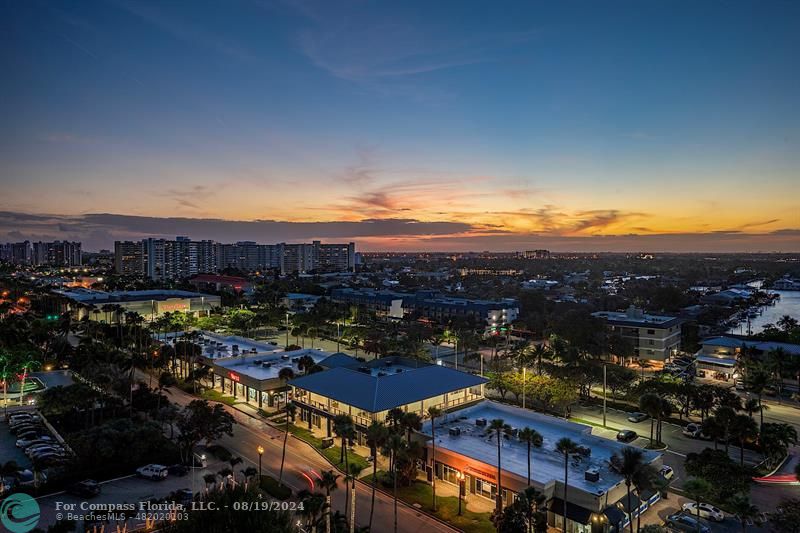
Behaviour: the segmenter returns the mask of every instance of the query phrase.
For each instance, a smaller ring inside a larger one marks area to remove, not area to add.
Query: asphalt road
[[[266,449],[262,459],[262,472],[278,478],[284,433],[229,406],[228,411],[233,415],[238,423],[234,428],[234,436],[221,439],[217,442],[229,449],[234,455],[242,458],[245,463],[236,467],[242,469],[251,466],[258,467],[257,447],[261,445]],[[287,445],[283,481],[295,491],[311,488],[307,476],[314,480],[316,474],[333,467],[309,445],[290,435]],[[418,511],[414,508],[398,502],[398,530],[409,533],[428,532],[451,532],[456,530]],[[373,521],[373,531],[393,531],[393,498],[377,491],[375,499],[375,511]],[[356,522],[358,526],[368,525],[371,495],[371,489],[364,484],[357,482],[356,499]],[[342,477],[339,481],[338,489],[332,493],[332,509],[344,512],[346,494]],[[196,398],[174,387],[169,400],[184,405]]]

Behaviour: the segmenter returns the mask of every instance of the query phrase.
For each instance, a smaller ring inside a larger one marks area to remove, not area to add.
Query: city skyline
[[[183,236],[227,242],[356,241],[359,250],[451,251],[549,249],[555,251],[800,252],[798,113],[800,38],[794,28],[800,6],[787,2],[639,3],[509,4],[502,12],[480,3],[377,5],[282,1],[184,5],[115,0],[79,3],[4,3],[2,9],[7,42],[0,64],[15,75],[0,90],[0,110],[6,118],[0,132],[0,241],[78,240],[86,250],[111,249],[114,240]]]

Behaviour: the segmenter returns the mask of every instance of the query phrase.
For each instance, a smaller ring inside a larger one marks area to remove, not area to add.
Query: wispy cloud
[[[200,46],[211,49],[219,53],[240,61],[252,61],[255,57],[247,48],[215,33],[190,22],[184,18],[179,18],[169,15],[157,6],[165,6],[170,4],[133,2],[122,0],[111,0],[115,5],[159,29],[172,37],[190,44]]]
[[[300,50],[312,64],[340,79],[367,84],[420,75],[497,60],[508,49],[528,42],[537,34],[534,30],[518,32],[497,32],[477,31],[466,37],[453,35],[447,27],[439,27],[417,20],[403,19],[398,13],[390,17],[383,13],[373,13],[364,5],[350,6],[337,4],[333,10],[331,3],[285,2],[291,9],[307,21],[307,27],[298,33],[297,42]]]

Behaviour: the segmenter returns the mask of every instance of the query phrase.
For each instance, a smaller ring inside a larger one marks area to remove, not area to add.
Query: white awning
[[[736,359],[728,358],[720,358],[712,356],[702,355],[697,357],[697,361],[708,365],[726,367],[731,368],[736,365]]]

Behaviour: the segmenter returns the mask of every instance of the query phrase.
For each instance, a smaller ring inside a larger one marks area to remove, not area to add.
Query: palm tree
[[[622,450],[621,457],[615,454],[611,458],[611,463],[616,471],[623,477],[627,491],[627,511],[631,533],[633,533],[632,511],[631,498],[631,489],[635,479],[643,464],[643,451],[632,447],[626,447]]]
[[[749,520],[757,516],[759,512],[759,509],[751,503],[749,497],[745,494],[738,494],[728,499],[728,506],[729,508],[739,521],[742,529],[742,533],[746,533],[746,525]]]
[[[436,512],[436,451],[435,444],[436,446],[435,428],[436,418],[442,415],[441,409],[433,406],[428,408],[428,415],[431,421],[432,451],[432,506],[433,512]]]
[[[650,416],[651,423],[650,426],[650,447],[653,447],[654,429],[654,423],[656,418],[658,417],[661,410],[661,397],[654,393],[647,393],[640,396],[639,403],[640,410]]]
[[[326,470],[328,471],[323,471],[319,483],[320,488],[325,490],[326,500],[326,533],[330,533],[331,529],[331,514],[332,510],[331,501],[331,492],[338,488],[338,481],[339,475],[332,470]]]
[[[398,532],[397,521],[397,464],[396,457],[407,448],[407,444],[401,436],[394,432],[390,432],[384,446],[390,455],[390,461],[393,480],[394,518],[394,533]]]
[[[366,434],[366,442],[370,449],[373,459],[372,492],[369,527],[371,530],[372,524],[372,520],[374,512],[375,495],[377,480],[377,461],[378,449],[383,447],[386,441],[388,434],[388,429],[384,424],[378,421],[374,421],[367,427]]]
[[[764,408],[762,401],[763,392],[769,382],[769,376],[760,365],[754,365],[753,368],[749,369],[747,374],[748,378],[748,389],[757,396],[760,416],[760,426],[764,425],[763,414]]]
[[[41,366],[41,363],[33,358],[32,354],[24,352],[18,365],[18,369],[22,371],[20,394],[20,405],[24,405],[24,401],[25,383],[30,370]]]
[[[540,375],[542,374],[542,361],[545,359],[549,359],[551,355],[550,349],[543,343],[534,346],[531,352],[531,357],[534,362],[535,360],[537,374]]]
[[[740,449],[740,465],[744,467],[744,446],[746,442],[755,440],[758,436],[758,429],[755,422],[750,416],[743,414],[737,414],[734,418],[731,427],[731,435],[738,441]]]
[[[531,448],[533,447],[540,448],[543,443],[543,438],[541,434],[533,428],[525,427],[519,431],[519,439],[527,444],[527,485],[531,487]]]
[[[332,423],[332,428],[335,435],[341,439],[340,464],[344,464],[345,468],[347,461],[347,442],[354,430],[354,423],[351,416],[344,414],[339,414],[334,417]]]
[[[401,426],[405,429],[406,433],[406,440],[410,445],[412,431],[417,431],[421,430],[422,426],[422,420],[418,413],[412,412],[406,412],[401,418],[400,422]]]
[[[517,502],[524,508],[528,533],[532,533],[534,522],[534,515],[539,513],[539,510],[546,501],[546,496],[533,487],[529,486],[518,494]],[[546,531],[546,516],[542,519],[536,520],[537,526],[536,530],[540,531],[544,525],[543,531]]]
[[[493,434],[496,439],[497,445],[497,480],[496,503],[496,515],[498,518],[498,525],[502,510],[502,493],[501,470],[501,447],[502,435],[509,433],[511,429],[509,425],[505,423],[503,419],[492,419],[486,432],[491,435]]]
[[[286,396],[285,406],[286,412],[285,432],[283,446],[281,464],[279,476],[279,485],[282,484],[282,476],[284,468],[286,449],[289,431],[289,409],[288,390],[285,392]],[[286,388],[288,381],[294,378],[294,371],[289,367],[280,369],[278,376]]]
[[[686,494],[690,499],[694,500],[696,504],[697,514],[698,531],[700,531],[700,503],[705,500],[711,489],[710,483],[705,479],[697,477],[693,477],[686,480],[683,489]]]
[[[728,453],[732,426],[737,415],[737,414],[733,408],[726,406],[721,406],[716,409],[714,416],[722,430],[722,435],[725,446],[725,452]]]
[[[16,373],[14,372],[12,356],[7,353],[0,353],[0,379],[3,383],[4,414],[7,416],[8,402],[8,388],[11,379],[15,377]]]
[[[558,440],[556,444],[556,450],[564,456],[564,480],[563,503],[563,523],[564,527],[563,531],[567,531],[567,505],[568,483],[568,476],[569,456],[577,450],[578,446],[575,442],[568,438],[565,437]]]

